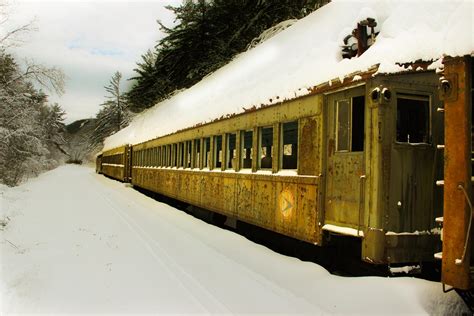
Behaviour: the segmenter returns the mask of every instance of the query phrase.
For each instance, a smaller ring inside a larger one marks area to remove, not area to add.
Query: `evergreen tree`
[[[103,107],[97,115],[97,125],[92,136],[92,143],[97,144],[102,142],[104,138],[118,131],[127,125],[130,119],[130,114],[127,109],[127,101],[125,98],[120,86],[122,78],[121,72],[116,71],[112,77],[108,85],[104,87],[108,95],[106,96],[107,100],[102,105]]]
[[[152,106],[157,102],[169,97],[174,91],[189,87],[196,83],[208,74],[228,63],[233,56],[247,49],[252,40],[258,37],[263,31],[284,20],[301,18],[308,14],[327,1],[323,0],[216,0],[210,1],[200,0],[192,1],[188,0],[178,7],[167,7],[175,14],[178,24],[172,28],[168,28],[159,22],[161,30],[167,35],[155,46],[155,52],[152,59],[148,54],[142,56],[144,62],[138,64],[136,80],[135,84],[127,95],[132,110],[137,111]],[[153,68],[150,64],[154,60]]]

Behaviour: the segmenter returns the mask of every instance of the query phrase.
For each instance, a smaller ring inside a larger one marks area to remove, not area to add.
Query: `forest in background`
[[[159,27],[167,35],[157,43],[154,50],[149,51],[142,55],[142,60],[138,62],[135,71],[137,75],[131,79],[136,81],[132,88],[126,94],[130,110],[139,112],[167,98],[176,91],[190,87],[199,81],[204,77],[228,63],[234,56],[256,45],[267,38],[292,24],[280,22],[299,19],[315,10],[328,1],[320,0],[212,0],[203,0],[193,1],[187,0],[180,7],[166,7],[175,14],[177,23],[173,28],[169,28],[158,21]],[[281,23],[273,32],[266,32],[267,36],[259,37],[263,32]]]
[[[20,43],[22,34],[32,31],[33,27],[30,23],[3,32],[0,37],[0,182],[9,186],[17,185],[26,177],[36,175],[42,171],[54,168],[64,161],[67,144],[64,138],[64,119],[65,113],[59,104],[49,104],[47,95],[44,90],[60,94],[64,92],[64,73],[57,68],[46,67],[31,60],[24,61],[21,68],[15,57],[9,53],[9,49]],[[7,4],[0,0],[0,27],[4,27],[9,18],[6,12]]]
[[[166,7],[174,13],[176,20],[175,26],[170,28],[157,21],[159,29],[166,34],[155,46],[154,50],[149,50],[143,54],[135,69],[136,76],[132,78],[133,84],[129,91],[120,91],[120,74],[116,73],[106,88],[109,98],[96,117],[96,127],[91,138],[95,148],[100,145],[105,138],[127,126],[133,115],[153,106],[182,90],[190,87],[229,62],[238,54],[250,49],[286,28],[296,21],[329,2],[329,0],[186,0],[177,7],[170,6]]]
[[[32,60],[19,62],[18,58],[10,53],[10,48],[20,44],[22,35],[35,30],[32,23],[16,27],[0,34],[0,183],[12,186],[19,184],[23,179],[53,168],[66,161],[80,163],[93,157],[101,148],[104,139],[128,125],[133,116],[182,90],[190,87],[208,75],[231,61],[236,55],[252,48],[328,2],[327,0],[184,0],[182,5],[166,7],[174,13],[176,21],[173,27],[168,27],[158,21],[157,26],[166,36],[157,42],[153,50],[145,51],[135,69],[136,76],[130,79],[133,84],[129,91],[121,91],[122,73],[116,72],[105,89],[107,96],[95,118],[83,120],[64,126],[65,113],[59,104],[49,104],[47,93],[64,94],[65,75],[60,69],[41,65]],[[6,26],[8,21],[7,2],[0,0],[0,27]]]

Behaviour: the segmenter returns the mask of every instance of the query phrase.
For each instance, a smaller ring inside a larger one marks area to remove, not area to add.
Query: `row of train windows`
[[[252,162],[254,158],[253,150],[254,134],[253,130],[249,130],[236,133],[228,133],[224,135],[217,135],[212,137],[213,145],[213,151],[211,154],[211,137],[207,137],[188,141],[151,148],[134,152],[132,160],[134,166],[180,167],[181,168],[199,168],[234,169],[232,170],[252,168]],[[282,145],[279,151],[280,157],[280,169],[297,169],[298,145],[298,121],[289,122],[281,124],[281,129],[280,142]],[[272,125],[268,127],[260,127],[258,130],[258,152],[257,169],[273,169],[274,157],[274,129]],[[237,147],[237,137],[240,136],[240,164],[238,164]],[[225,143],[226,145],[225,154],[223,148],[223,137],[226,137]]]
[[[123,154],[114,154],[116,155],[104,156],[102,158],[102,163],[115,164],[123,164]]]

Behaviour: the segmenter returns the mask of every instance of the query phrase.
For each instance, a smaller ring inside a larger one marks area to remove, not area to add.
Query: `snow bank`
[[[334,276],[318,265],[278,254],[239,235],[207,224],[169,206],[151,199],[123,184],[95,174],[92,168],[67,165],[46,173],[18,187],[8,189],[0,201],[2,215],[12,218],[7,227],[0,231],[0,314],[234,314],[326,315],[330,314],[373,315],[459,315],[466,310],[461,300],[454,292],[444,294],[440,283],[406,277],[398,278],[365,277],[353,278]]]
[[[372,65],[380,64],[379,72],[398,72],[401,68],[395,63],[415,61],[421,59],[426,61],[439,59],[444,55],[457,56],[474,53],[473,15],[474,5],[472,1],[372,1],[368,0],[354,1],[346,1],[336,0],[297,22],[290,27],[254,48],[238,56],[231,62],[192,87],[160,103],[137,116],[128,127],[105,140],[105,150],[128,143],[135,144],[201,123],[207,122],[225,115],[243,112],[244,108],[269,104],[307,94],[309,88],[336,78],[341,78],[350,73],[368,70]],[[369,16],[376,19],[380,33],[375,44],[359,58],[341,59],[341,49],[343,38],[355,28],[357,23]]]

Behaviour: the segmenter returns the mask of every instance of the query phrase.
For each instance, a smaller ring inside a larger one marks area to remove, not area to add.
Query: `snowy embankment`
[[[5,220],[8,224],[0,230],[1,272],[1,313],[140,313],[144,312],[165,313],[213,313],[354,314],[447,314],[458,313],[465,307],[455,293],[442,294],[441,284],[412,278],[381,278],[377,277],[349,278],[333,276],[320,266],[277,254],[238,235],[209,225],[171,207],[148,198],[126,185],[95,174],[92,169],[74,166],[64,166],[45,174],[17,188],[0,187],[1,201],[0,220]]]
[[[441,58],[446,55],[455,56],[470,55],[474,53],[473,20],[474,2],[459,0],[401,1],[383,0],[360,0],[356,1],[334,0],[256,47],[235,57],[231,62],[205,78],[190,88],[182,91],[136,116],[128,127],[105,139],[104,150],[127,144],[135,144],[230,115],[241,113],[247,109],[280,103],[282,101],[309,94],[312,88],[337,78],[342,79],[350,74],[366,71],[378,64],[378,73],[395,73],[407,70],[399,65],[419,60],[432,61],[431,70],[441,65]],[[374,18],[377,24],[376,31],[378,35],[374,44],[360,58],[342,59],[343,39],[350,34],[357,24],[368,17]]]

